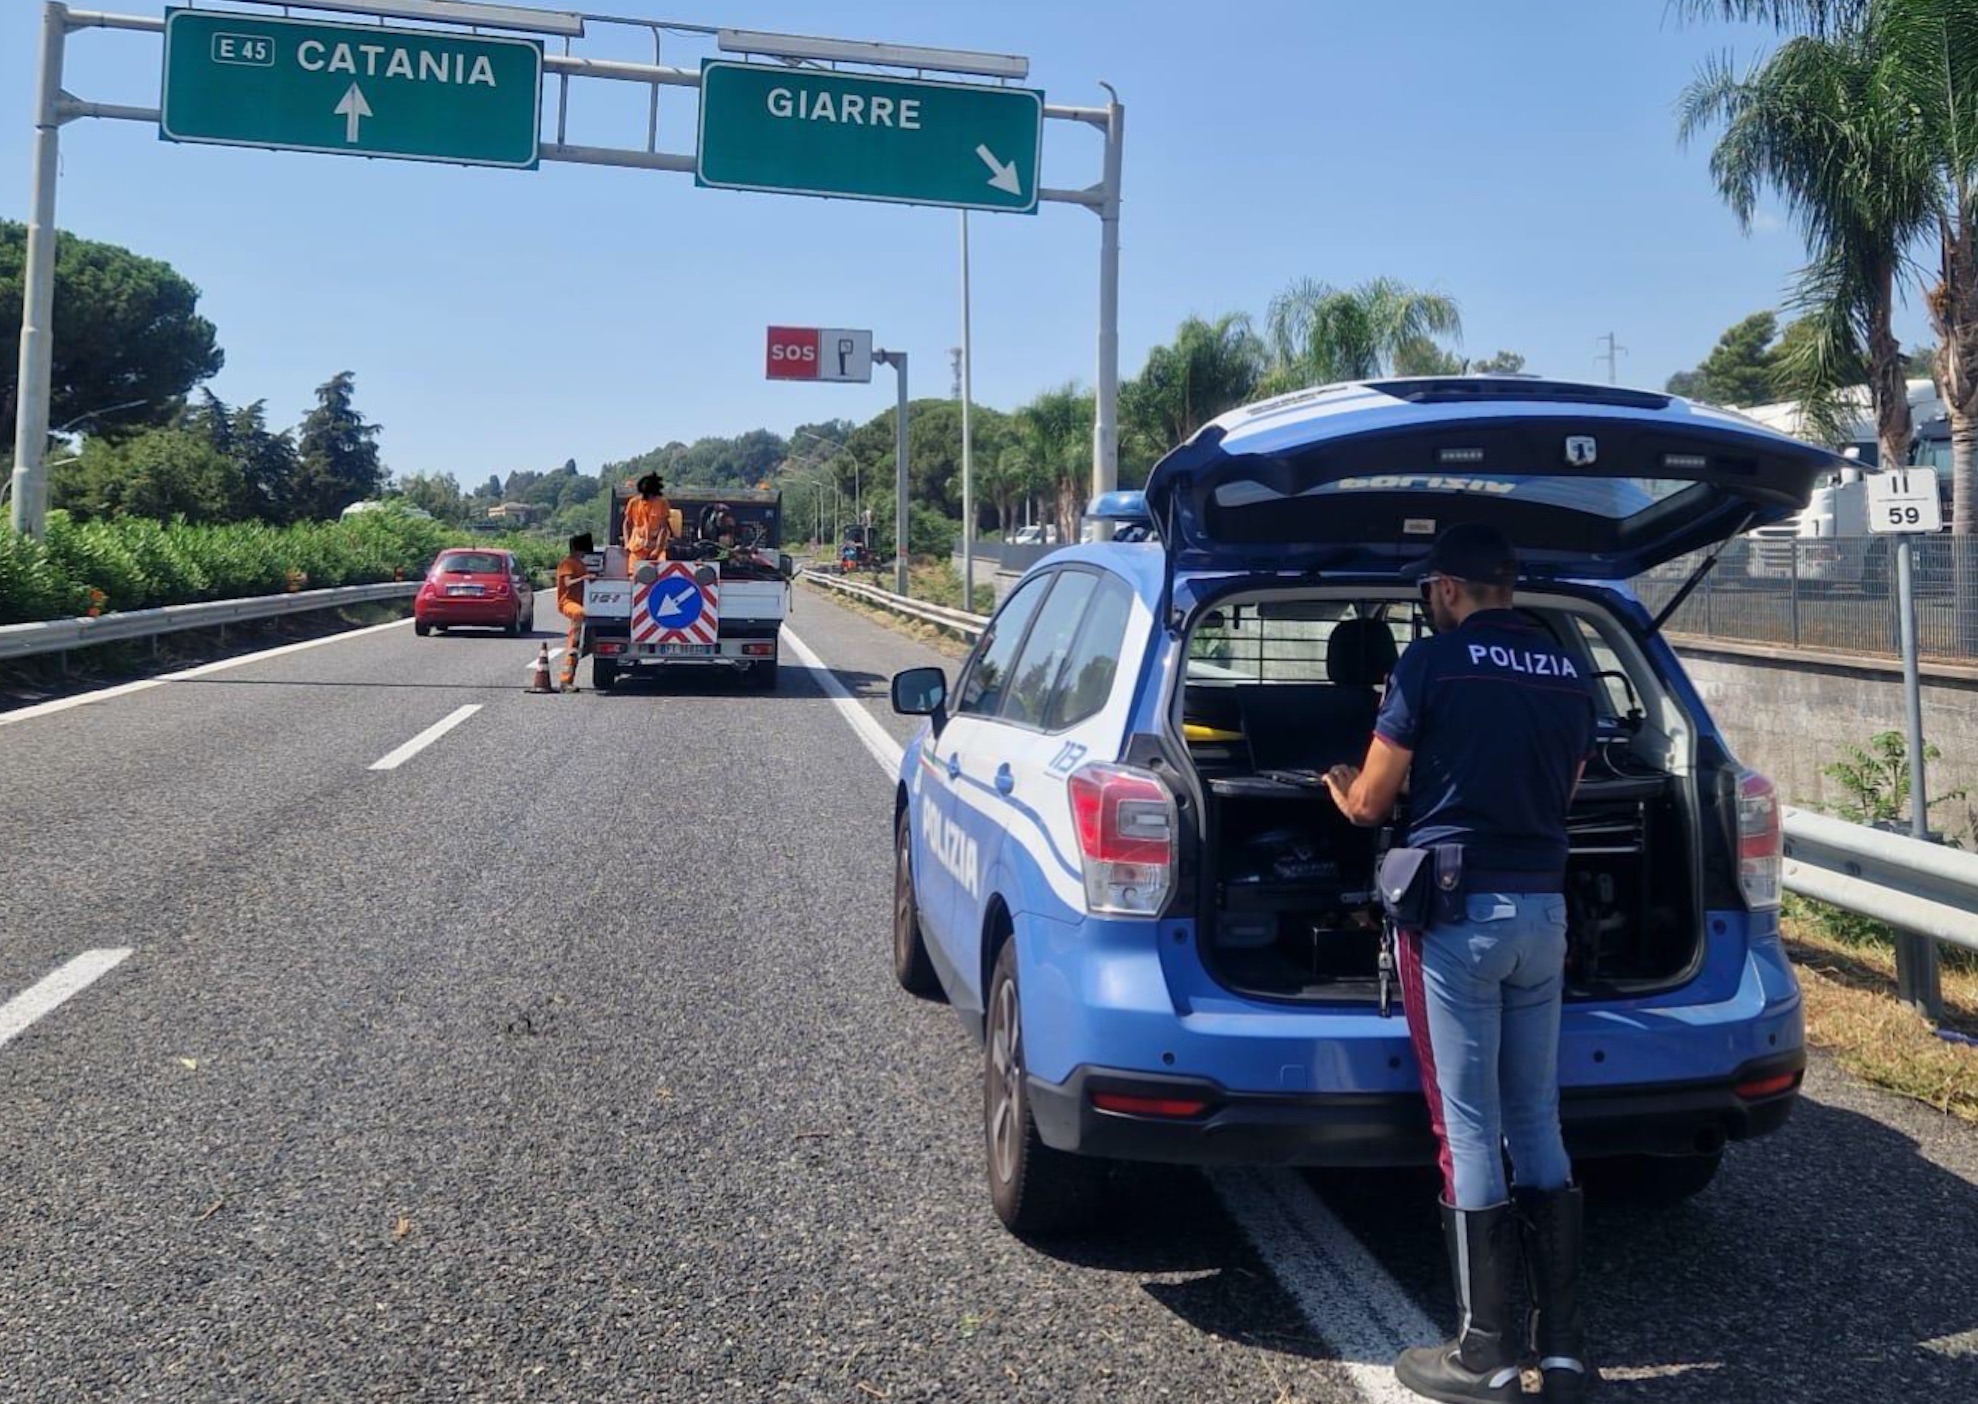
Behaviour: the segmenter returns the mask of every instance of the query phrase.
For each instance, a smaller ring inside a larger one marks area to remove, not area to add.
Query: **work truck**
[[[583,650],[592,656],[592,686],[606,692],[634,675],[664,669],[724,669],[767,691],[777,686],[781,623],[789,614],[794,563],[780,548],[781,493],[768,489],[681,489],[669,494],[674,534],[668,560],[643,567],[631,576],[623,540],[624,507],[634,489],[622,484],[612,490],[609,547],[585,558],[593,578],[585,584]]]

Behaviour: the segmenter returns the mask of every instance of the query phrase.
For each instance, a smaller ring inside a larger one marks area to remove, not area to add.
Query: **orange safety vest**
[[[581,618],[583,611],[583,578],[588,571],[582,556],[570,555],[560,562],[556,570],[555,587],[558,609],[568,617]]]
[[[650,499],[635,497],[628,501],[624,516],[625,547],[630,556],[646,559],[658,559],[665,554],[671,540],[671,507],[668,499],[663,495]]]

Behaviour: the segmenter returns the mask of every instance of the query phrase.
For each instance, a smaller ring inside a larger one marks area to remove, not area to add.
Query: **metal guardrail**
[[[956,632],[971,640],[978,638],[989,618],[958,609],[913,600],[884,589],[861,584],[811,567],[802,573],[805,579],[913,619]]]
[[[195,603],[74,618],[0,626],[0,661],[53,653],[189,630],[415,595],[421,582],[414,579],[256,597]]]
[[[1785,884],[1789,890],[1933,939],[1978,951],[1978,853],[1943,847],[1913,837],[1790,808],[1785,813]]]

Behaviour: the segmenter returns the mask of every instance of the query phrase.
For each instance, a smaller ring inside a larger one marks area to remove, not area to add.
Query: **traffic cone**
[[[540,646],[538,657],[534,663],[531,679],[527,692],[534,694],[550,694],[555,691],[551,681],[550,667],[546,643]]]

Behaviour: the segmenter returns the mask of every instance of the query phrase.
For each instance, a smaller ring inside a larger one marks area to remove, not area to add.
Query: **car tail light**
[[[1738,775],[1736,802],[1739,883],[1747,906],[1754,910],[1777,908],[1781,900],[1783,857],[1783,840],[1779,802],[1773,782],[1765,776],[1746,770]]]
[[[1738,1083],[1734,1090],[1741,1099],[1749,1101],[1761,1100],[1790,1090],[1798,1084],[1801,1074],[1797,1072],[1789,1072]]]
[[[1158,777],[1144,770],[1096,762],[1082,767],[1068,778],[1068,793],[1081,854],[1088,912],[1095,914],[1153,916],[1159,913],[1174,885],[1177,819],[1173,794]]]
[[[760,643],[744,643],[741,647],[741,654],[745,656],[760,657],[773,656],[776,644],[768,642]]]
[[[1100,1110],[1124,1114],[1174,1118],[1186,1118],[1200,1115],[1210,1104],[1203,1099],[1163,1097],[1095,1091],[1090,1094],[1091,1105]]]
[[[611,641],[599,640],[594,647],[594,653],[601,656],[617,655],[624,652],[625,644],[621,641]]]

